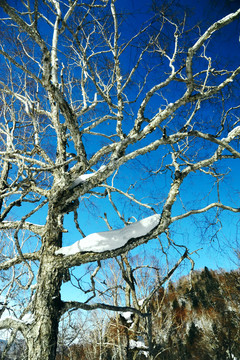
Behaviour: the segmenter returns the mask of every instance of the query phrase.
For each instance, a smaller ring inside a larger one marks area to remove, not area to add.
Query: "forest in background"
[[[223,270],[217,271],[210,270],[206,267],[201,271],[194,271],[191,275],[181,277],[178,281],[169,283],[165,289],[162,287],[151,301],[147,310],[151,314],[150,318],[140,319],[137,333],[132,331],[132,326],[135,320],[133,314],[119,314],[108,319],[105,325],[105,330],[99,328],[99,324],[95,323],[95,328],[83,334],[83,340],[68,347],[64,343],[64,334],[61,339],[62,343],[59,343],[58,354],[56,360],[89,360],[134,359],[139,360],[148,359],[148,350],[151,346],[155,360],[187,360],[191,359],[206,360],[225,360],[240,359],[240,270],[235,270],[228,272]]]
[[[206,267],[202,271],[193,271],[191,275],[183,276],[175,282],[170,282],[166,288],[161,287],[148,306],[149,318],[140,318],[137,331],[132,331],[132,326],[135,320],[133,313],[117,313],[119,314],[93,312],[88,320],[83,313],[79,313],[72,319],[66,319],[60,325],[56,360],[121,360],[128,359],[143,360],[148,359],[148,350],[151,345],[155,360],[187,360],[191,359],[202,360],[227,360],[240,359],[240,270],[235,270],[228,272],[223,270],[217,271],[210,270]],[[18,340],[10,351],[8,360],[23,360],[27,358],[23,341]]]

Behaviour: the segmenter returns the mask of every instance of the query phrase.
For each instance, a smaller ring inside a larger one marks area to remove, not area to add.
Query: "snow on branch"
[[[103,165],[99,168],[99,170],[93,173],[80,175],[80,176],[75,179],[70,186],[69,189],[70,190],[74,188],[80,184],[82,184],[87,180],[98,173],[103,171],[106,167],[107,166]]]
[[[18,319],[14,317],[6,317],[5,319],[1,320],[0,321],[0,329],[13,329],[21,331],[24,331],[26,325],[32,323],[33,321],[33,319],[30,323],[28,320],[26,322],[22,320]]]
[[[138,340],[138,341],[131,339],[130,340],[130,345],[129,343],[130,349],[148,349],[148,348],[144,343],[142,340]]]
[[[84,183],[86,180],[94,175],[94,173],[90,173],[92,174],[84,174],[80,176],[76,179],[73,182],[70,186],[69,189],[70,190],[74,188],[80,184]]]
[[[155,214],[125,227],[121,229],[102,232],[96,233],[91,234],[69,246],[64,247],[56,251],[56,255],[62,255],[66,256],[73,255],[80,252],[95,252],[100,253],[105,251],[109,251],[117,249],[125,245],[130,239],[139,238],[146,235],[151,231],[159,224],[160,220],[160,214]]]

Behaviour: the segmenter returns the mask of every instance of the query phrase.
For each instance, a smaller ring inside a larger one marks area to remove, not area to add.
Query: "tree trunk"
[[[60,290],[62,279],[62,272],[56,265],[53,256],[45,254],[42,259],[38,275],[38,287],[33,302],[33,306],[34,321],[30,328],[30,330],[26,336],[28,355],[28,360],[55,360],[56,354],[58,330],[58,326],[61,315],[61,304]]]

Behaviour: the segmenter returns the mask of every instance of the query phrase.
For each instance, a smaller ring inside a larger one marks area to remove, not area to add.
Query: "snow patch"
[[[160,218],[160,214],[155,214],[125,227],[121,229],[96,233],[91,234],[69,246],[63,247],[55,252],[56,256],[60,254],[66,256],[73,255],[80,252],[95,252],[99,253],[116,249],[121,247],[125,245],[130,239],[137,238],[144,236],[152,230],[159,224]]]
[[[144,302],[146,299],[147,298],[143,298],[138,301],[139,306],[142,306]]]
[[[94,175],[96,173],[92,173],[90,174],[84,174],[80,176],[76,179],[73,182],[70,186],[69,189],[72,189],[78,185],[85,182],[88,179]]]
[[[34,318],[32,313],[28,313],[24,315],[22,319],[19,319],[14,316],[8,316],[2,319],[5,320],[15,320],[13,321],[18,322],[24,324],[32,324],[34,322]]]
[[[147,359],[148,357],[148,347],[145,345],[143,340],[138,340],[136,341],[132,339],[130,339],[129,344],[130,349],[137,349],[141,350],[140,353],[141,354],[143,354]],[[143,350],[146,349],[145,351]]]
[[[134,341],[136,340],[130,339],[129,343],[129,347],[132,349],[136,348],[139,349],[147,349],[147,347],[142,340]]]
[[[132,317],[133,313],[129,311],[127,312],[122,312],[120,313],[121,317],[123,317],[126,321],[127,323],[131,323],[133,322]]]
[[[203,317],[194,320],[194,323],[196,327],[200,329],[204,329],[206,331],[211,331],[212,329],[212,320],[209,318],[205,316],[201,316]],[[190,325],[189,323],[189,327],[190,329]]]
[[[22,319],[22,321],[26,324],[32,324],[34,322],[34,318],[33,314],[29,312],[30,313],[25,314]]]
[[[72,184],[71,184],[69,188],[70,190],[77,186],[77,185],[82,184],[87,180],[98,173],[98,172],[102,172],[106,167],[105,165],[102,165],[97,171],[89,174],[85,174],[81,175],[74,180]]]

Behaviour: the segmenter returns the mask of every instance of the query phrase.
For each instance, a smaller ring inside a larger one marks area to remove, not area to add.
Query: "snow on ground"
[[[56,251],[57,255],[61,254],[65,256],[73,255],[80,252],[101,252],[113,250],[121,247],[125,245],[130,239],[134,238],[138,238],[146,235],[158,225],[160,220],[160,214],[156,214],[129,225],[121,229],[102,232],[96,233],[91,234],[69,246],[64,247]]]

